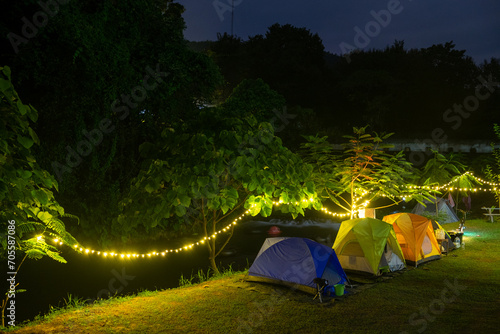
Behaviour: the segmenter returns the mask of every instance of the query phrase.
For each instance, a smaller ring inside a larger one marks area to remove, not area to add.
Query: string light
[[[251,211],[247,209],[247,211],[235,219],[229,224],[220,230],[215,232],[211,235],[202,239],[197,242],[183,246],[178,248],[170,249],[166,249],[160,252],[153,251],[148,253],[120,253],[100,251],[88,248],[84,248],[77,244],[73,245],[73,249],[80,252],[80,253],[88,255],[92,254],[101,255],[105,258],[135,259],[136,258],[149,258],[161,256],[165,256],[169,253],[178,253],[182,251],[190,250],[196,246],[203,245],[205,241],[215,239],[217,235],[229,231],[231,227],[235,226],[239,220],[241,220]],[[56,244],[62,245],[63,243],[57,238],[53,239],[53,241]],[[44,236],[40,235],[41,236],[37,236],[37,241],[42,241]]]
[[[196,246],[204,245],[204,242],[216,239],[217,235],[227,232],[233,227],[237,225],[237,222],[241,220],[251,212],[248,210],[231,222],[231,223],[209,236],[206,236],[194,243],[177,248],[168,249],[158,252],[155,251],[147,253],[120,253],[101,251],[83,247],[76,244],[72,247],[74,250],[87,255],[93,254],[107,258],[133,259],[158,257],[159,256],[165,257],[169,253],[177,253],[193,249]],[[446,184],[439,186],[425,186],[407,185],[406,187],[410,189],[417,189],[440,190],[444,189],[449,190],[471,191],[475,192],[480,191],[497,191],[499,184],[486,181],[476,177],[471,172],[467,172],[459,176],[454,178]],[[453,182],[466,175],[471,176],[481,183],[487,184],[496,188],[457,188],[450,186]],[[353,195],[352,214],[358,214],[368,206],[371,201],[367,200],[361,204],[356,204],[361,200],[370,192],[363,190],[354,196]],[[351,212],[347,212],[339,213],[330,211],[323,206],[320,210],[334,217],[343,218],[351,216]],[[278,201],[272,201],[273,206],[279,206],[284,204],[288,205],[292,204],[291,202],[285,203],[281,199]],[[56,238],[52,240],[55,244],[64,245],[60,239]],[[311,197],[307,199],[302,199],[302,202],[313,202],[315,198]],[[36,240],[40,242],[44,241],[43,235],[39,235]],[[391,195],[381,194],[382,197],[386,197],[395,198]],[[412,198],[412,194],[406,194],[405,197]],[[299,205],[299,202],[295,202],[294,205]]]
[[[351,214],[349,213],[339,213],[331,212],[325,208],[323,206],[320,210],[334,217],[344,218],[345,217],[350,217]]]
[[[500,184],[487,181],[475,176],[472,172],[469,171],[455,177],[447,183],[442,185],[432,186],[428,186],[407,185],[406,187],[410,189],[422,189],[439,191],[442,190],[448,191],[452,191],[456,190],[465,192],[469,191],[471,192],[486,191],[490,192],[493,191],[495,192],[499,190],[497,187],[500,186]],[[463,187],[454,187],[451,185],[464,176],[468,176],[473,178],[479,183],[486,184],[490,186],[490,188],[480,187],[469,188]]]
[[[168,249],[158,252],[155,251],[147,253],[129,253],[125,252],[121,253],[95,250],[90,248],[84,248],[83,246],[76,244],[72,247],[74,250],[86,255],[94,254],[106,258],[117,258],[125,260],[127,259],[150,258],[161,256],[164,257],[169,253],[178,253],[184,251],[190,250],[197,246],[204,245],[206,241],[210,241],[216,238],[219,234],[227,232],[246,216],[251,212],[248,210],[236,218],[228,225],[208,236],[206,236],[194,243],[177,248]],[[331,215],[338,217],[346,217],[350,215],[350,213],[334,213],[322,208],[321,210]],[[282,200],[274,201],[271,203],[276,206],[284,204]],[[314,202],[314,197],[310,197],[301,201],[303,202]],[[54,244],[64,244],[57,238],[53,239]],[[37,238],[38,242],[43,240],[43,236],[38,236]],[[295,205],[299,205],[299,202],[295,202]],[[285,203],[289,205],[293,203]]]

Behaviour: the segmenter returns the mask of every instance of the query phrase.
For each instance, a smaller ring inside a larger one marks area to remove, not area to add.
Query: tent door
[[[432,252],[432,244],[427,234],[426,234],[423,241],[422,246],[422,251],[424,255],[426,255]]]

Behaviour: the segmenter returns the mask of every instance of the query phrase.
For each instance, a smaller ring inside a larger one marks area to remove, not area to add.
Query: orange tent
[[[398,241],[401,247],[405,259],[407,263],[416,266],[421,263],[441,258],[441,250],[434,233],[431,219],[418,215],[410,213],[396,213],[384,217],[383,221],[392,224]]]

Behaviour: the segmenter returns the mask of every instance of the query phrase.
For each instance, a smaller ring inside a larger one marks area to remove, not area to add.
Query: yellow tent
[[[441,258],[441,251],[435,236],[431,220],[422,216],[410,213],[396,213],[384,217],[383,220],[393,225],[397,238],[402,250],[407,263],[416,266],[421,263]]]
[[[335,251],[343,269],[360,272],[364,272],[376,275],[380,275],[384,271],[394,271],[404,269],[405,265],[403,254],[401,249],[397,241],[395,233],[391,225],[379,219],[367,218],[359,218],[342,222],[333,247]]]

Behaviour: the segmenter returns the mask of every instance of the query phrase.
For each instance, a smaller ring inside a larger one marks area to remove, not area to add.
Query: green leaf
[[[33,139],[19,135],[17,137],[17,141],[26,148],[29,149],[34,143]]]
[[[28,258],[37,260],[42,258],[46,253],[38,249],[30,249],[25,252]]]
[[[221,207],[221,209],[223,213],[224,214],[230,210],[230,208],[227,204],[223,204]]]
[[[149,182],[145,185],[145,189],[148,193],[152,193],[152,192],[156,191],[157,188],[153,185],[151,181]]]
[[[189,196],[182,194],[180,194],[178,198],[181,204],[186,207],[189,207],[191,203],[191,198]]]
[[[35,123],[38,119],[38,113],[30,104],[30,107],[27,114],[31,121]]]
[[[19,173],[21,178],[25,179],[29,179],[34,174],[30,171],[24,170],[20,170],[18,171]]]
[[[29,107],[28,107],[21,102],[21,100],[18,100],[17,103],[17,107],[19,111],[22,114],[20,115],[24,115],[29,111]]]
[[[206,186],[209,182],[210,180],[208,176],[197,177],[197,182],[200,188],[202,188]]]
[[[261,212],[260,212],[263,217],[269,217],[272,213],[272,205],[263,205],[261,208]]]
[[[38,213],[37,218],[41,220],[42,222],[46,222],[50,220],[53,216],[48,212],[44,211],[42,211]]]
[[[28,129],[29,135],[30,133],[31,138],[34,142],[35,143],[39,145],[40,143],[40,141],[37,135],[34,130],[30,127]]]
[[[258,186],[258,184],[257,180],[252,180],[248,186],[248,190],[250,191],[254,191]]]
[[[44,205],[48,204],[49,198],[48,194],[42,189],[38,189],[40,190],[35,190],[31,191],[31,195],[35,198],[43,205]]]
[[[183,206],[180,205],[175,207],[175,214],[179,217],[183,217],[186,213],[186,208]]]
[[[154,209],[154,213],[157,214],[158,214],[162,211],[165,204],[166,203],[162,201],[156,205]]]

